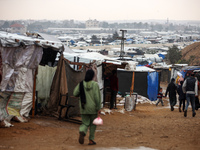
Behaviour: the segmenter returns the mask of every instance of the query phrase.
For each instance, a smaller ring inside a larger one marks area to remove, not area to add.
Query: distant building
[[[24,25],[20,24],[16,24],[18,23],[10,25],[10,32],[13,33],[24,34],[26,31],[26,27]]]
[[[86,21],[86,28],[99,28],[99,21],[95,20],[97,19],[92,20],[90,19]]]

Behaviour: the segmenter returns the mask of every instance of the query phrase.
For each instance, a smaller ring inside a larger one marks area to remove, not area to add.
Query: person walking
[[[183,94],[182,86],[184,81],[180,81],[180,83],[179,83],[177,88],[177,92],[179,96],[179,112],[183,112],[181,110],[181,105],[183,104],[182,110],[184,111],[185,109],[185,102],[186,96],[184,92]]]
[[[117,71],[115,69],[114,71],[113,69],[112,74],[109,79],[110,79],[110,84],[111,94],[110,105],[110,109],[113,109],[114,107],[114,102],[115,104],[115,109],[116,107],[116,96],[119,88],[118,83]]]
[[[101,98],[99,86],[97,82],[91,80],[94,78],[94,71],[90,69],[91,70],[87,70],[84,81],[80,82],[75,88],[73,92],[73,95],[76,97],[80,97],[79,104],[81,117],[82,119],[82,123],[79,128],[79,142],[80,144],[84,144],[84,138],[87,132],[88,128],[90,128],[89,138],[89,142],[88,145],[94,145],[97,143],[93,141],[95,136],[96,125],[93,124],[93,120],[97,117],[100,112],[101,106]]]
[[[160,88],[159,93],[157,95],[158,102],[156,103],[156,107],[159,103],[160,101],[163,107],[164,105],[162,98],[163,97],[162,88]]]
[[[177,86],[175,84],[175,80],[176,79],[172,78],[170,83],[168,85],[166,90],[165,97],[166,97],[169,91],[169,98],[171,109],[172,112],[174,109],[175,104],[176,105],[177,100],[176,96]]]
[[[182,88],[184,93],[186,93],[186,98],[187,102],[186,107],[184,112],[184,116],[187,117],[187,112],[189,104],[190,103],[191,103],[192,109],[192,115],[194,118],[196,114],[195,109],[195,96],[198,96],[198,84],[197,80],[194,76],[194,72],[192,72],[190,76],[190,77],[187,78],[184,82]]]

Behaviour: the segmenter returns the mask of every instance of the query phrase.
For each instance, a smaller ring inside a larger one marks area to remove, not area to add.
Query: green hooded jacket
[[[87,82],[83,81],[83,85],[85,93],[86,100],[86,104],[83,106],[86,108],[82,109],[81,105],[80,94],[79,87],[80,83],[76,86],[73,92],[73,94],[75,97],[79,97],[79,101],[80,113],[83,114],[97,114],[98,112],[101,108],[101,98],[99,86],[97,82],[93,81],[91,81]]]

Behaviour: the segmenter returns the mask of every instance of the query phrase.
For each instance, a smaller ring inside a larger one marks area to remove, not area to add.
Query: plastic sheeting
[[[6,108],[9,98],[11,94],[10,92],[0,92],[0,121],[4,120],[5,119],[9,116],[7,112]]]
[[[159,84],[159,77],[157,72],[151,72],[151,73],[149,72],[147,77],[148,81],[147,80],[148,84],[148,91],[147,89],[148,98],[153,101],[156,100],[157,100],[158,89],[159,85],[158,82]]]
[[[22,101],[24,97],[25,93],[21,92],[21,93],[2,92],[0,94],[0,121],[6,120],[6,121],[10,122],[13,117],[18,117],[18,119],[20,122],[24,122],[23,118],[21,117],[20,112],[22,104]]]
[[[3,71],[2,78],[1,87],[0,87],[2,91],[19,92],[32,92],[33,88],[33,76],[32,69],[36,69],[39,64],[42,58],[43,51],[41,47],[38,47],[34,45],[29,45],[31,46],[19,47],[0,47],[3,65]]]
[[[38,91],[38,95],[37,95],[39,99],[39,104],[40,102],[42,106],[45,106],[47,103],[50,97],[50,91],[53,79],[54,76],[56,71],[57,67],[50,67],[46,65],[47,66],[40,66],[39,64],[37,77],[36,84],[36,91]]]
[[[71,118],[71,116],[76,116],[80,114],[79,105],[79,98],[73,96],[73,91],[76,85],[82,81],[84,79],[85,75],[87,69],[92,68],[93,68],[95,72],[95,76],[97,76],[93,79],[98,82],[100,89],[102,88],[103,88],[102,73],[102,66],[100,65],[97,66],[97,65],[93,63],[89,65],[87,64],[82,63],[78,64],[83,66],[82,67],[79,71],[73,69],[65,58],[63,58],[63,55],[61,55],[53,81],[51,88],[51,94],[50,99],[47,106],[48,110],[54,112],[56,111],[57,113],[60,112],[59,102],[60,100],[60,94],[64,94],[68,93],[68,104],[71,105],[76,106],[71,108],[70,107],[68,114]],[[64,95],[61,101],[61,104],[65,105],[66,98]],[[65,116],[66,110],[65,108],[62,110],[61,117]],[[101,91],[102,96],[103,94],[103,89]],[[102,97],[102,102],[103,100],[103,96]]]
[[[23,98],[21,107],[20,114],[21,116],[28,117],[32,107],[32,103],[33,99],[32,101],[33,97],[33,93],[25,93],[24,98]]]

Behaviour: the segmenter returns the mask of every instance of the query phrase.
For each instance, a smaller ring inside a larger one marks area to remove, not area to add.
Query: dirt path
[[[200,150],[200,110],[198,111],[196,116],[192,117],[191,107],[190,109],[189,107],[187,119],[183,116],[183,112],[180,113],[177,108],[172,112],[167,104],[168,104],[168,99],[164,100],[165,106],[156,106],[152,104],[138,104],[135,111],[129,112],[125,111],[124,113],[117,112],[123,108],[122,106],[115,110],[111,114],[101,115],[104,121],[104,125],[97,127],[95,140],[98,144],[94,146],[88,146],[88,134],[85,136],[85,145],[79,145],[78,140],[79,135],[78,132],[79,125],[72,123],[57,120],[56,118],[36,116],[37,117],[31,119],[29,123],[18,123],[12,122],[15,127],[7,128],[0,128],[0,149],[3,150],[7,149],[22,150],[65,150],[88,149],[99,149],[115,147],[114,149],[119,148],[134,148],[142,146],[162,150]]]

